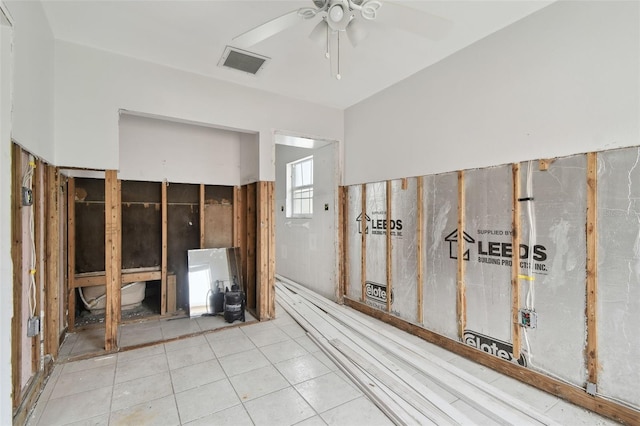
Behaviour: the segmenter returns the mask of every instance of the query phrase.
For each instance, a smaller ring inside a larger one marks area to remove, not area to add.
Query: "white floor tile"
[[[229,379],[241,400],[246,401],[260,397],[273,392],[290,386],[289,382],[281,375],[275,367],[269,365],[267,366],[234,376]]]
[[[116,411],[174,394],[173,392],[171,380],[169,372],[164,372],[158,374],[116,384],[113,389],[111,410]]]
[[[286,333],[289,337],[294,338],[305,336],[307,332],[298,324],[297,323],[293,323],[291,324],[287,324],[283,326],[279,325],[279,328]]]
[[[108,386],[112,386],[114,382],[115,364],[111,364],[95,368],[67,373],[63,370],[59,377],[51,395],[50,399],[62,397]]]
[[[234,354],[242,352],[249,350],[256,349],[256,347],[253,343],[248,337],[242,334],[241,335],[224,340],[211,342],[210,345],[214,352],[217,357],[223,357]]]
[[[318,415],[311,417],[300,422],[295,424],[295,426],[325,426],[327,425],[325,421]]]
[[[116,363],[118,358],[117,354],[108,354],[110,355],[101,356],[84,360],[68,363],[64,364],[63,373],[69,373],[102,367],[107,365],[111,365]]]
[[[109,425],[112,426],[130,426],[134,425],[163,426],[173,426],[180,425],[180,421],[174,397],[175,396],[171,395],[166,397],[150,401],[130,407],[125,409],[112,412]]]
[[[561,424],[574,426],[578,426],[582,425],[587,426],[609,426],[618,425],[618,423],[612,420],[607,419],[597,414],[561,400],[560,400],[544,414]]]
[[[270,364],[269,360],[257,349],[255,349],[228,356],[219,358],[219,362],[229,378],[230,377],[263,367]]]
[[[175,395],[181,422],[186,423],[231,407],[241,403],[227,378],[219,381],[178,393]]]
[[[292,385],[294,385],[313,378],[329,373],[331,370],[311,354],[308,354],[303,356],[281,362],[275,365],[275,366]]]
[[[320,413],[331,409],[362,396],[362,393],[356,390],[335,373],[331,373],[300,383],[294,387],[315,410]]]
[[[211,425],[220,426],[253,426],[251,419],[241,403],[230,408],[223,410],[184,424],[186,426],[213,426]]]
[[[294,340],[286,340],[286,341],[264,346],[260,348],[261,352],[268,358],[271,363],[276,363],[301,356],[306,354],[309,352]]]
[[[74,394],[59,398],[51,399],[47,402],[45,409],[37,425],[48,426],[64,425],[70,423],[88,419],[108,413],[110,409],[112,387],[110,386],[80,393]]]
[[[177,350],[195,346],[199,346],[209,344],[203,334],[196,336],[177,340],[169,342],[164,344],[165,352],[168,353]]]
[[[313,353],[321,351],[320,347],[313,342],[309,337],[305,335],[294,339],[295,341],[308,351],[308,352]]]
[[[256,346],[260,347],[276,343],[285,341],[290,340],[289,336],[277,327],[252,332],[247,335]]]
[[[145,358],[156,355],[164,354],[165,352],[164,346],[161,344],[155,344],[157,345],[148,346],[143,348],[132,350],[128,350],[117,353],[119,363],[131,361],[138,359]]]
[[[201,363],[216,358],[208,343],[205,342],[203,345],[187,347],[169,352],[166,355],[170,370],[181,368],[187,366]]]
[[[131,361],[121,362],[117,363],[115,379],[115,384],[127,381],[150,376],[161,372],[168,371],[168,365],[166,356],[163,352],[162,354],[136,359]]]
[[[109,420],[110,414],[104,414],[99,416],[88,419],[83,420],[76,422],[70,423],[64,426],[109,426]]]
[[[222,379],[226,377],[226,376],[217,359],[213,359],[197,364],[189,365],[182,368],[171,370],[171,376],[175,394],[180,392],[214,382]]]
[[[253,421],[256,426],[268,426],[277,425],[286,426],[295,424],[316,414],[312,408],[294,389],[290,387],[244,403],[247,410]]]
[[[209,343],[213,345],[214,343],[229,339],[234,338],[245,336],[240,327],[232,327],[234,328],[229,328],[218,330],[205,334],[205,337]]]
[[[383,426],[390,426],[394,424],[366,397],[363,396],[320,414],[321,418],[329,425],[341,426],[348,425]]]

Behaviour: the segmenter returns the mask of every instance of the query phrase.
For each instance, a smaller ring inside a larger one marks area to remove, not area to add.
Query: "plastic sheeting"
[[[391,234],[392,246],[392,287],[393,297],[392,311],[407,321],[416,322],[418,306],[417,297],[417,243],[418,239],[417,230],[417,178],[407,179],[406,189],[402,189],[402,180],[395,180],[391,182],[391,195],[392,204],[391,208],[392,226]]]
[[[598,393],[620,400],[640,409],[640,334],[636,328],[640,310],[640,148],[630,148],[606,152],[598,154],[598,289],[597,308],[598,330],[598,356],[600,367],[598,378]]]
[[[465,266],[465,274],[467,309],[466,330],[481,334],[502,342],[511,342],[511,271],[510,250],[512,239],[512,173],[510,165],[465,171],[465,242],[468,252],[468,261]],[[458,245],[462,239],[458,236]]]
[[[586,372],[584,352],[586,339],[585,316],[586,297],[585,293],[586,271],[586,155],[579,155],[556,159],[546,171],[540,171],[537,162],[521,163],[521,198],[533,197],[533,201],[524,201],[520,203],[521,264],[520,275],[532,278],[520,280],[521,306],[532,308],[537,312],[538,324],[535,329],[523,328],[522,348],[525,352],[529,348],[527,361],[530,368],[554,375],[581,387],[586,382]],[[531,228],[536,232],[530,241]],[[527,189],[527,181],[530,182],[531,194]],[[533,217],[534,227],[529,226]]]
[[[424,177],[423,193],[425,227],[423,228],[425,245],[423,251],[424,272],[423,317],[424,327],[438,333],[453,339],[458,339],[457,330],[456,303],[457,275],[457,255],[455,245],[457,241],[457,173],[452,173]]]
[[[344,219],[347,220],[347,243],[346,247],[347,253],[347,266],[348,270],[347,274],[347,290],[346,295],[350,298],[354,300],[360,301],[362,296],[361,275],[361,256],[362,252],[361,248],[362,228],[362,196],[361,185],[348,186],[347,203],[347,217]]]

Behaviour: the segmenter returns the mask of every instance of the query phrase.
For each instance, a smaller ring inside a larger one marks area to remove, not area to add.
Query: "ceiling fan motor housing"
[[[335,31],[344,31],[349,23],[353,17],[353,12],[351,9],[347,0],[334,0],[330,2],[329,7],[327,11],[327,21],[331,29]]]

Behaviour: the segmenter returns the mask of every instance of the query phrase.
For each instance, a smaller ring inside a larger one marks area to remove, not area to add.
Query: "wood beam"
[[[392,182],[388,179],[386,182],[386,285],[387,289],[386,304],[386,310],[389,314],[391,311],[392,289],[392,270],[393,250],[391,234],[392,206]]]
[[[23,327],[22,316],[22,283],[23,263],[21,199],[22,176],[23,172],[22,161],[22,149],[17,144],[13,144],[12,151],[12,201],[11,211],[12,247],[11,245],[13,264],[13,308],[11,340],[12,358],[11,362],[12,368],[12,396],[13,408],[15,409],[19,406],[21,398],[22,356],[22,331]]]
[[[345,186],[340,186],[338,189],[338,254],[339,258],[338,273],[338,295],[337,299],[339,303],[342,303],[343,296],[347,294],[349,282],[348,257],[348,225],[349,221],[347,204],[349,187]]]
[[[275,311],[275,225],[273,222],[273,213],[274,207],[273,192],[274,182],[262,181],[258,183],[258,196],[257,208],[258,221],[257,244],[258,248],[257,253],[257,272],[258,280],[257,291],[258,311],[259,319],[262,320],[273,318]]]
[[[46,205],[45,198],[46,194],[45,163],[38,159],[35,166],[33,191],[34,209],[34,238],[36,259],[35,264],[35,280],[36,284],[35,311],[38,317],[42,309],[42,295],[47,285],[45,266],[46,252],[47,241],[45,237],[44,228],[47,222],[46,217]],[[31,346],[32,356],[32,372],[37,372],[40,368],[40,346],[41,334],[44,329],[43,322],[44,318],[40,317],[41,322],[40,333],[32,338]]]
[[[366,238],[368,226],[366,211],[366,205],[367,201],[366,194],[366,184],[361,184],[361,218],[360,222],[361,236],[361,301],[364,301],[366,298],[366,265],[367,261],[366,250]]]
[[[68,302],[67,323],[68,330],[72,333],[75,329],[76,286],[74,282],[75,278],[75,235],[76,231],[75,226],[75,179],[69,176],[67,183],[67,271],[67,298]]]
[[[456,305],[458,324],[458,338],[463,341],[464,331],[466,327],[466,289],[464,276],[465,274],[465,262],[464,258],[465,248],[465,230],[464,226],[465,220],[465,192],[464,171],[458,171],[458,230],[457,263],[457,301]]]
[[[521,350],[521,335],[522,331],[518,320],[520,305],[520,249],[520,200],[520,167],[520,163],[513,163],[512,168],[512,248],[513,246],[512,255],[511,282],[512,310],[512,325],[513,347],[513,355],[514,359],[519,359]]]
[[[597,153],[587,153],[587,212],[586,235],[587,250],[586,269],[586,308],[587,336],[586,357],[588,373],[588,381],[593,384],[598,384],[597,305],[598,280],[597,267],[597,240],[598,236],[597,229],[597,173]]]
[[[257,208],[256,204],[257,200],[257,183],[252,183],[245,186],[246,210],[245,220],[246,234],[245,242],[246,256],[245,262],[246,266],[246,273],[245,278],[247,282],[248,289],[247,294],[247,306],[257,309],[257,291],[258,285],[256,273],[257,269],[256,249],[257,239]]]
[[[205,249],[205,185],[200,183],[199,188],[199,220],[200,242],[200,249]]]
[[[241,242],[243,233],[242,228],[244,204],[243,206],[242,188],[238,186],[233,187],[233,247],[241,247],[242,243]]]
[[[59,255],[60,235],[60,219],[59,196],[60,180],[58,170],[52,166],[47,166],[47,216],[46,231],[47,237],[46,250],[47,282],[45,288],[46,299],[45,320],[46,328],[44,340],[46,353],[51,355],[56,359],[58,354],[60,331],[60,280],[59,267],[61,260]]]
[[[161,183],[161,241],[161,315],[165,315],[167,308],[166,294],[168,267],[168,207],[167,188],[168,184],[166,180]]]
[[[121,247],[120,243],[121,225],[120,187],[116,170],[106,170],[105,175],[105,260],[106,288],[105,351],[117,350],[118,326],[121,319]]]
[[[417,179],[417,241],[416,253],[417,263],[417,303],[418,307],[417,316],[417,323],[422,324],[424,320],[423,316],[424,302],[423,298],[424,275],[423,244],[424,246],[424,195],[423,191],[424,185],[424,178],[420,175]]]

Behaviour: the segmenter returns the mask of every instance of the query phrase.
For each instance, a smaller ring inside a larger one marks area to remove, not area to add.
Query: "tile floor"
[[[304,331],[278,306],[278,318],[272,321],[206,332],[198,336],[84,360],[57,364],[29,420],[29,426],[52,425],[368,425],[387,425],[391,423],[337,368],[306,335]],[[412,337],[428,351],[524,400],[563,425],[610,425],[614,423],[437,347]],[[416,372],[417,377],[482,425],[492,425],[492,421]],[[200,327],[197,320],[188,320],[196,325],[170,327]]]

